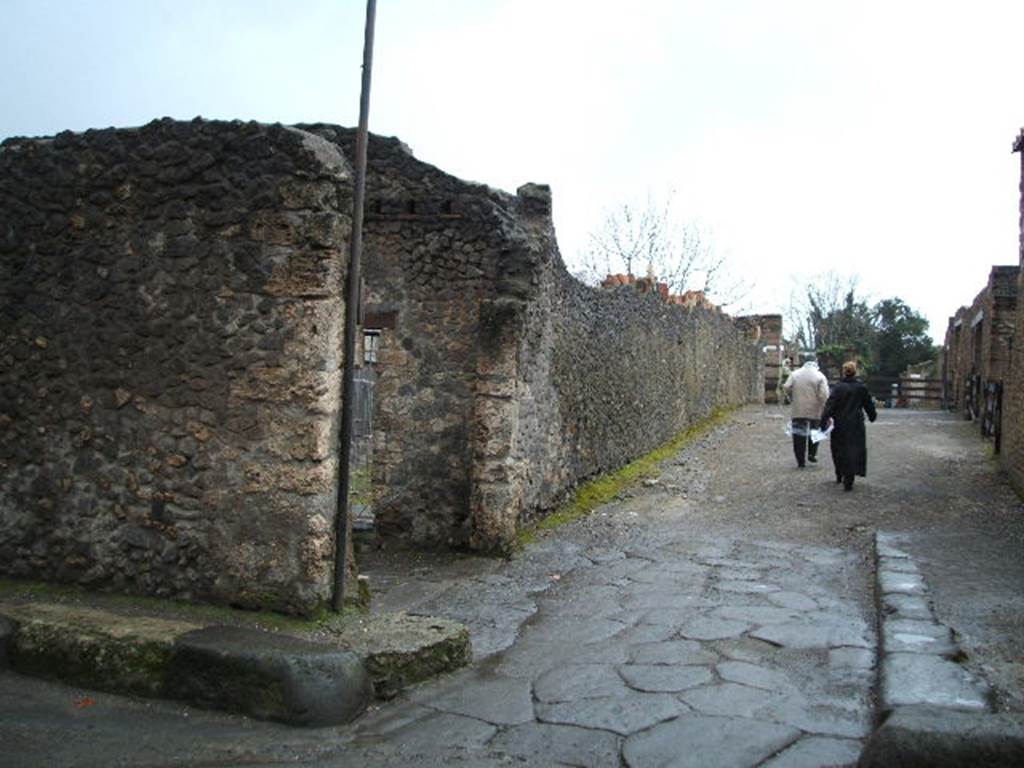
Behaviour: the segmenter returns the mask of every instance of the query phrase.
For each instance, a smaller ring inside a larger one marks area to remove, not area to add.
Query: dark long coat
[[[867,460],[864,415],[872,422],[876,421],[877,414],[873,400],[867,388],[860,380],[851,378],[839,381],[832,390],[822,414],[822,425],[830,418],[834,420],[834,429],[831,435],[833,459],[835,463],[837,475],[852,479],[855,475],[866,476],[866,466]]]

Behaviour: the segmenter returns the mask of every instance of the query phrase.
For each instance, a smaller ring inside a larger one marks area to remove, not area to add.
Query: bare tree
[[[856,277],[840,275],[834,272],[828,272],[809,278],[801,278],[798,285],[792,291],[786,320],[791,332],[791,340],[803,348],[821,350],[832,347],[843,347],[861,350],[866,354],[871,345],[872,328],[872,311],[865,296],[860,296]]]
[[[608,212],[602,224],[590,234],[588,248],[579,257],[580,268],[574,274],[584,282],[597,285],[610,273],[652,277],[668,285],[670,292],[680,294],[690,290],[701,290],[709,299],[722,306],[733,305],[745,298],[750,290],[746,283],[732,273],[727,258],[716,250],[710,232],[696,223],[678,218],[672,208],[672,197],[669,193],[662,203],[649,196],[643,205],[624,202]]]

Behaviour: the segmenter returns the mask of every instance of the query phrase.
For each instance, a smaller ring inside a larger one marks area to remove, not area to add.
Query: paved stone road
[[[872,723],[876,649],[871,543],[875,529],[908,533],[908,548],[920,547],[922,570],[936,579],[936,612],[965,622],[969,662],[982,672],[996,670],[1007,702],[1018,701],[1024,684],[1013,675],[1024,641],[1003,632],[1006,621],[941,600],[943,595],[965,596],[950,574],[963,570],[989,606],[1013,605],[1022,531],[1020,505],[1002,482],[971,427],[944,415],[884,412],[869,430],[870,476],[847,495],[834,484],[827,452],[821,466],[796,470],[783,433],[783,409],[746,408],[731,422],[667,462],[660,480],[635,490],[586,519],[546,536],[510,562],[468,557],[439,562],[429,557],[386,553],[366,560],[381,609],[401,608],[465,621],[473,632],[476,662],[463,672],[420,686],[342,729],[299,730],[176,706],[79,691],[7,674],[0,675],[0,739],[11,766],[161,766],[238,765],[409,766],[580,765],[816,766],[853,764]],[[960,531],[962,546],[988,556],[964,562],[951,535]]]
[[[860,605],[843,594],[860,566],[858,557],[834,548],[694,535],[681,527],[648,531],[623,549],[612,547],[583,551],[586,562],[538,598],[537,610],[511,647],[469,670],[421,688],[360,723],[352,746],[362,765],[416,764],[421,760],[502,764],[508,756],[541,765],[634,766],[676,765],[755,766],[841,765],[854,762],[871,725],[871,695],[876,645],[874,630]]]

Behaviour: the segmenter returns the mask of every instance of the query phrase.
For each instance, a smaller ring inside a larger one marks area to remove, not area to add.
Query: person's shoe
[[[805,463],[803,462],[799,462],[798,460],[797,467],[800,468],[805,468]]]
[[[837,475],[836,478],[836,483],[838,484],[843,482],[843,479],[841,475]]]
[[[816,456],[809,456],[808,459],[809,462],[813,463],[817,463],[817,459]]]
[[[844,481],[844,491],[852,491],[853,485],[853,479],[849,479]]]

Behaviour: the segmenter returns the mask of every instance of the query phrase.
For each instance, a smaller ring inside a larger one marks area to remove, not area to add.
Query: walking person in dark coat
[[[823,425],[832,419],[834,426],[831,436],[833,461],[835,466],[837,482],[842,482],[846,491],[852,490],[855,476],[866,477],[866,437],[864,423],[864,414],[873,423],[877,417],[874,401],[867,388],[856,376],[856,363],[850,361],[842,365],[842,380],[835,385],[824,408],[821,419]]]

